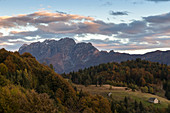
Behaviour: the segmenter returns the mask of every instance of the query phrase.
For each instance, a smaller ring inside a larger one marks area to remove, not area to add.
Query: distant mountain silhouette
[[[38,61],[42,63],[53,64],[54,68],[57,73],[62,73],[66,72],[67,73],[73,71],[78,71],[76,70],[96,65],[103,63],[112,62],[118,62],[140,58],[146,60],[152,61],[153,62],[157,62],[170,65],[170,51],[157,51],[148,53],[141,55],[133,55],[122,53],[114,52],[113,50],[109,52],[105,51],[100,51],[96,48],[90,43],[76,43],[73,39],[69,38],[65,38],[58,41],[52,40],[45,40],[45,41],[41,43],[41,42],[32,43],[29,45],[24,44],[24,45],[20,47],[19,52],[21,54],[25,53],[23,52],[28,52],[32,54]]]

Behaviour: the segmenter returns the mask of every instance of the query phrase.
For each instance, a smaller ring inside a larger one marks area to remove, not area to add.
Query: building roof
[[[149,98],[150,101],[153,101],[158,98]]]

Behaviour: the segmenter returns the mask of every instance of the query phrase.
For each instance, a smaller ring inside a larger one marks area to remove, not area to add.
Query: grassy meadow
[[[159,96],[147,93],[143,93],[139,91],[135,91],[135,92],[131,90],[126,90],[126,87],[116,87],[112,86],[112,87],[109,85],[103,85],[101,88],[100,86],[96,87],[95,85],[90,85],[87,87],[86,87],[83,85],[78,85],[74,84],[72,85],[76,86],[79,91],[82,89],[85,92],[89,92],[90,94],[97,95],[95,94],[101,95],[109,99],[109,100],[113,99],[119,101],[123,101],[125,96],[137,101],[137,102],[141,102],[140,101],[146,106],[153,105],[155,107],[159,108],[163,108],[168,107],[168,104],[170,104],[170,101],[165,98],[159,97]],[[160,104],[156,104],[150,103],[148,101],[149,98],[153,97],[160,99],[158,100],[160,100]],[[109,97],[108,94],[109,93],[111,92],[112,94],[113,95]]]

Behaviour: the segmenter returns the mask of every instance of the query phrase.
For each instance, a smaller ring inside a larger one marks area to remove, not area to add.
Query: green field
[[[160,97],[156,95],[154,95],[147,93],[143,93],[139,91],[136,91],[134,92],[130,90],[125,90],[125,87],[112,87],[112,89],[110,89],[110,85],[103,85],[101,88],[100,86],[96,87],[95,85],[91,85],[87,87],[86,87],[82,85],[78,85],[74,84],[74,86],[76,86],[78,90],[82,90],[81,89],[85,92],[89,92],[89,93],[94,95],[96,94],[101,95],[109,99],[113,99],[119,101],[123,100],[125,96],[130,98],[139,102],[141,101],[145,106],[153,105],[155,107],[159,108],[163,108],[168,107],[168,104],[170,104],[170,101],[164,98]],[[160,99],[158,100],[160,100],[160,104],[156,104],[150,103],[148,101],[149,98],[153,97]],[[112,95],[110,98],[108,95],[109,92],[113,93],[112,94]]]

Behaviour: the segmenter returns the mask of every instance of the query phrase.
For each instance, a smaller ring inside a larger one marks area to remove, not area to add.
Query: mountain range
[[[157,51],[151,52],[141,55],[133,55],[124,53],[114,52],[113,50],[109,52],[105,51],[100,51],[96,48],[90,43],[76,43],[73,39],[69,38],[64,38],[57,41],[55,40],[46,40],[43,42],[38,42],[32,43],[28,45],[26,44],[22,45],[19,49],[19,53],[22,54],[26,52],[28,52],[32,54],[39,62],[53,65],[56,72],[59,73],[67,73],[73,71],[77,71],[77,70],[85,68],[103,63],[114,62],[118,62],[136,59],[136,58],[140,58],[144,60],[148,60],[153,62],[157,62],[169,65],[170,63],[170,59],[169,61],[170,55],[170,50],[166,51]]]

